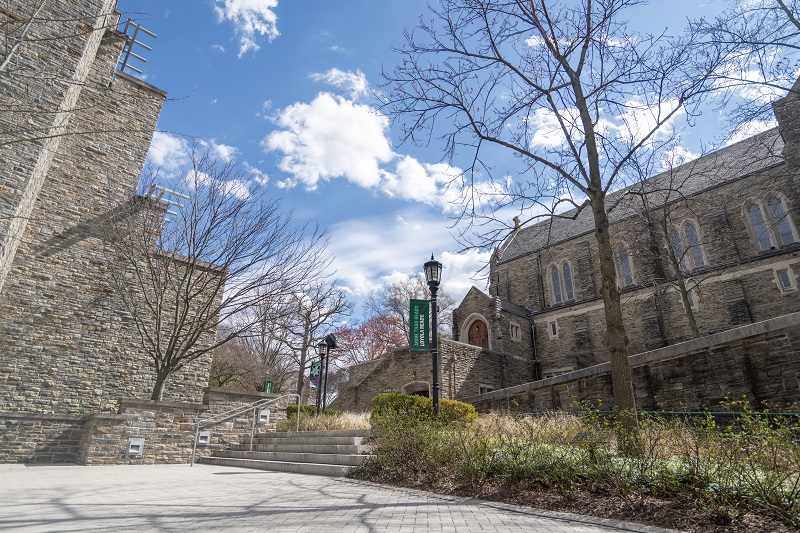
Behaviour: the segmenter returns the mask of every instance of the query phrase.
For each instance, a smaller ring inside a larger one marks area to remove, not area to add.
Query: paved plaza
[[[457,498],[345,479],[251,470],[204,465],[112,466],[31,465],[0,465],[0,530],[19,532],[199,531],[348,533],[365,532],[504,532],[549,533],[575,532],[588,533],[630,531],[657,532],[661,529],[549,512],[471,499]]]

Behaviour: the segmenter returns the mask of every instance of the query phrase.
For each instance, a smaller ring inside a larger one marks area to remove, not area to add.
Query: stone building
[[[116,29],[121,15],[115,11],[116,0],[65,0],[43,4],[41,12],[34,12],[39,2],[7,1],[0,12],[0,48],[10,56],[1,58],[0,93],[0,317],[0,410],[66,414],[115,411],[120,398],[148,398],[156,376],[131,319],[114,288],[107,226],[118,216],[127,216],[131,206],[150,202],[135,195],[141,172],[166,92],[115,69],[127,37]],[[211,354],[173,375],[164,400],[199,402],[207,385]]]
[[[772,104],[780,126],[611,193],[608,202],[616,266],[638,404],[647,409],[717,406],[727,397],[746,397],[759,403],[790,403],[800,401],[800,232],[800,97],[788,96]],[[443,341],[444,366],[453,346],[471,345],[479,349],[473,361],[491,361],[493,368],[502,356],[527,362],[528,371],[516,373],[512,379],[500,379],[498,373],[474,371],[451,395],[443,386],[443,396],[466,400],[484,409],[515,406],[524,410],[567,408],[582,400],[611,401],[611,385],[597,248],[591,209],[515,229],[491,257],[488,294],[473,287],[454,312],[453,341]],[[410,376],[402,374],[389,389],[401,392]],[[353,383],[363,388],[378,378],[374,375]]]

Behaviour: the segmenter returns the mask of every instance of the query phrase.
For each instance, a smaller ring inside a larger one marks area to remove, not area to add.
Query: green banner
[[[429,351],[429,301],[425,300],[416,300],[412,299],[410,302],[410,316],[409,320],[410,328],[410,351]]]

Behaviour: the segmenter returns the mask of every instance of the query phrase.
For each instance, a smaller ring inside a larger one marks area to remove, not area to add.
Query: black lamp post
[[[320,342],[317,346],[317,353],[320,357],[319,380],[317,386],[317,407],[316,411],[317,417],[320,412],[322,393],[322,383],[323,375],[322,371],[324,362],[328,351],[328,345],[324,342]]]
[[[326,346],[326,353],[324,374],[325,378],[324,384],[322,404],[322,410],[324,414],[327,404],[327,386],[329,365],[330,355],[330,351],[337,347],[336,339],[333,334],[327,334],[324,339],[324,343]]]
[[[439,399],[440,395],[439,372],[438,347],[438,326],[437,291],[441,280],[442,264],[434,260],[433,253],[430,260],[424,264],[425,277],[431,292],[430,308],[431,316],[431,328],[432,332],[431,337],[432,373],[432,396],[434,416],[438,416],[440,412]]]

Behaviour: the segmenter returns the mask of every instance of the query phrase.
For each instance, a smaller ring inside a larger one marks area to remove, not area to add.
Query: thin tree
[[[394,349],[408,345],[408,333],[400,327],[395,317],[387,315],[380,315],[367,318],[355,324],[342,328],[335,332],[338,346],[337,350],[339,364],[345,367],[352,365],[383,358]]]
[[[470,223],[471,245],[483,246],[500,241],[510,227],[506,221],[498,227],[496,223],[513,206],[525,226],[544,210],[552,214],[570,205],[574,210],[565,216],[576,217],[586,208],[592,215],[597,245],[615,406],[629,435],[636,434],[635,399],[609,227],[609,213],[615,205],[607,202],[608,192],[624,186],[632,157],[657,152],[661,143],[658,135],[710,86],[706,74],[718,65],[712,55],[702,63],[689,61],[695,43],[629,32],[624,20],[625,12],[644,3],[637,0],[583,0],[579,2],[508,0],[443,0],[432,11],[433,18],[407,34],[401,63],[385,76],[392,89],[387,106],[404,127],[405,141],[440,139],[449,157],[460,157],[466,150],[472,162],[456,185],[462,192],[462,219]],[[492,158],[499,153],[512,153],[524,168],[519,180],[509,184],[507,175],[494,181]],[[481,189],[493,191],[494,197],[481,196]],[[479,184],[481,177],[489,182],[489,187]]]
[[[316,357],[316,347],[327,333],[334,330],[337,322],[350,315],[352,308],[344,289],[336,285],[336,280],[319,278],[301,287],[289,297],[291,312],[282,326],[280,340],[292,353],[297,374],[297,393],[302,399],[305,374]]]
[[[732,133],[747,133],[754,127],[762,129],[773,122],[772,105],[776,98],[790,92],[800,92],[796,85],[800,63],[800,6],[795,0],[752,0],[748,1],[726,0],[727,7],[719,16],[712,18],[701,18],[691,21],[687,31],[700,40],[705,53],[723,58],[722,68],[717,69],[714,74],[715,87],[722,97],[719,102],[724,111]]]
[[[136,326],[142,348],[153,364],[155,371],[152,400],[162,399],[170,376],[201,357],[208,356],[218,347],[245,334],[260,317],[246,310],[274,301],[283,302],[319,273],[324,242],[316,230],[294,225],[289,214],[282,211],[278,201],[269,199],[234,163],[216,161],[204,153],[193,153],[191,167],[171,187],[186,191],[186,197],[171,207],[163,204],[168,193],[152,185],[159,183],[159,173],[148,177],[141,192],[110,224],[108,237],[112,251],[110,270],[121,301]]]
[[[394,323],[395,327],[405,333],[405,346],[410,343],[409,309],[411,299],[430,300],[430,291],[423,273],[405,280],[397,281],[370,292],[365,303],[366,312],[373,318],[384,317]],[[440,288],[437,295],[438,303],[439,322],[443,335],[450,336],[452,332],[452,322],[447,317],[452,316],[452,312],[455,308],[456,302],[444,289]]]

